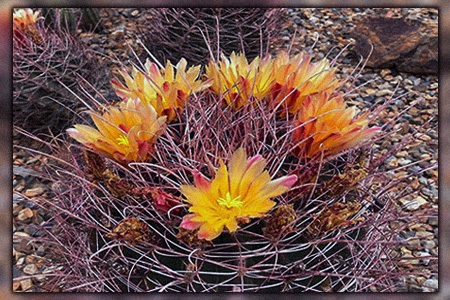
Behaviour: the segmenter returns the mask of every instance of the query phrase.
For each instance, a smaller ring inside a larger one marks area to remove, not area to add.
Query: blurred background
[[[13,294],[11,280],[12,275],[11,262],[11,215],[11,183],[12,179],[11,168],[11,127],[11,37],[12,7],[54,6],[63,7],[67,5],[74,6],[74,1],[11,1],[5,0],[0,7],[0,30],[7,33],[0,35],[0,71],[1,97],[3,112],[0,116],[1,128],[0,132],[3,143],[1,143],[2,153],[0,157],[1,168],[0,207],[0,227],[2,239],[0,246],[1,255],[0,260],[0,299],[62,299],[101,299],[105,296],[109,299],[126,299],[130,295],[122,294],[117,295],[71,294],[66,295],[56,294]],[[439,12],[440,90],[440,141],[440,157],[445,158],[439,160],[440,175],[439,189],[440,209],[439,213],[440,217],[439,245],[441,249],[439,264],[439,293],[431,294],[368,294],[364,295],[344,294],[322,295],[308,295],[307,298],[320,299],[385,299],[393,297],[395,299],[450,299],[450,218],[446,217],[450,212],[450,171],[450,159],[444,159],[450,155],[450,133],[447,129],[450,125],[450,107],[446,98],[450,93],[450,26],[450,2],[443,0],[433,0],[411,1],[401,0],[395,2],[395,6],[417,7],[438,6]],[[393,6],[393,1],[358,1],[354,0],[328,1],[323,0],[289,1],[266,0],[258,3],[265,6],[288,7],[348,7],[352,6],[386,7]],[[142,5],[142,1],[86,1],[76,1],[77,6],[89,5],[115,7],[120,6],[128,6],[133,7]],[[197,5],[210,6],[212,2],[198,1],[168,1],[158,0],[152,2],[152,6],[168,6]],[[270,299],[272,295],[220,295],[221,299]],[[229,1],[214,1],[214,6],[238,5],[247,4],[240,1]],[[149,297],[153,299],[171,299],[180,296],[172,295],[138,295],[138,297]],[[186,299],[219,297],[212,295],[185,295]],[[292,295],[279,295],[283,299],[292,299]]]

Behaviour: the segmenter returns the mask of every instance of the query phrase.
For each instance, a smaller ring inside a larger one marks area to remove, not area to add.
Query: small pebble
[[[428,135],[424,135],[426,134],[422,135],[419,137],[419,140],[426,141],[430,141],[432,138]]]
[[[22,290],[22,291],[26,291],[30,289],[32,286],[32,280],[29,278],[25,279],[24,279],[20,281],[20,286]]]
[[[412,174],[416,174],[420,172],[423,169],[419,166],[415,165],[415,166],[410,167],[406,170]],[[415,188],[417,188],[416,186]]]
[[[35,262],[35,260],[36,260],[34,255],[28,255],[25,260],[26,265],[27,264],[31,264]]]
[[[390,95],[392,94],[392,90],[387,89],[383,89],[378,91],[374,94],[376,95],[374,96],[381,97],[385,96]]]
[[[422,243],[421,244],[424,248],[425,249],[432,249],[436,247],[436,242],[433,240],[424,240],[420,242]]]
[[[398,167],[399,163],[398,165],[398,159],[395,157],[391,157],[387,159],[387,166],[391,168],[395,168]]]
[[[437,290],[438,288],[438,280],[433,278],[431,279],[427,279],[423,284],[424,287],[431,288]]]
[[[17,215],[23,208],[23,205],[20,205],[16,203],[13,203],[13,215]]]
[[[430,255],[430,254],[426,252],[421,251],[414,254],[416,255],[413,255],[420,258],[423,257],[429,257]],[[430,261],[430,259],[429,258],[425,258],[420,260],[422,265],[426,265],[425,266],[429,265]]]
[[[410,164],[412,161],[410,159],[406,159],[402,158],[400,159],[399,159],[398,163],[400,166],[404,166]]]
[[[18,231],[13,234],[13,242],[15,243],[19,242],[25,238],[29,238],[31,236],[25,232],[22,232]]]
[[[25,191],[24,195],[27,197],[34,197],[43,194],[45,191],[43,187],[37,187],[35,188],[29,189]]]
[[[16,280],[14,280],[12,286],[13,293],[14,292],[16,292],[19,288],[20,286],[21,288],[21,284],[20,281]]]
[[[427,179],[426,178],[421,176],[420,178],[419,176],[419,180],[420,184],[425,185],[429,184],[428,183]]]
[[[426,280],[427,279],[423,276],[417,276],[416,278],[416,282],[420,285],[424,284],[422,283],[425,282]]]
[[[428,224],[432,226],[438,226],[439,222],[438,224],[438,217],[433,216],[428,219]]]
[[[415,239],[412,239],[408,240],[406,247],[407,249],[412,250],[418,250],[422,247],[419,239],[413,238]],[[410,253],[409,255],[411,255]]]
[[[111,34],[112,38],[116,41],[123,39],[124,35],[125,35],[126,29],[124,27],[120,26],[121,27],[117,27]]]
[[[29,219],[33,217],[34,213],[33,212],[30,208],[25,208],[21,210],[20,210],[17,216],[17,219],[21,221],[24,221]]]
[[[431,239],[433,238],[433,234],[432,232],[422,231],[417,231],[415,235],[418,239]]]
[[[16,264],[18,266],[23,265],[25,263],[25,259],[27,258],[23,257],[19,257],[21,258],[17,259]]]
[[[414,211],[422,207],[429,205],[429,204],[423,197],[419,196],[417,196],[417,197],[411,200],[401,199],[400,201],[405,208],[409,211]]]
[[[365,90],[365,93],[369,94],[367,95],[372,95],[376,93],[376,90],[369,88]]]
[[[411,114],[405,113],[403,116],[404,119],[408,121],[414,120],[413,119],[413,118]]]
[[[44,256],[46,253],[46,249],[44,245],[39,245],[36,251],[36,255],[40,256]]]
[[[432,156],[430,154],[426,153],[424,154],[422,154],[418,157],[422,160],[428,160],[432,158]]]
[[[29,264],[27,265],[23,268],[23,272],[28,275],[34,275],[37,271],[37,267],[33,264]]]
[[[423,289],[415,284],[411,284],[408,289],[408,292],[416,293],[417,292],[423,292]]]
[[[23,196],[19,194],[13,194],[13,204],[17,204],[24,200]]]
[[[383,69],[381,70],[380,71],[380,75],[383,77],[385,77],[389,74],[391,74],[391,70],[389,69]]]
[[[401,157],[403,158],[408,156],[409,155],[408,151],[398,151],[400,152],[396,153],[396,157]]]

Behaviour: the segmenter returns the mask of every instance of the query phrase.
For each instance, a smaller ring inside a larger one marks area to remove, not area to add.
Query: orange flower
[[[134,67],[130,76],[125,70],[118,71],[125,81],[125,85],[116,79],[111,80],[112,85],[115,90],[117,95],[125,100],[130,99],[139,98],[142,102],[151,104],[155,109],[159,116],[167,116],[168,121],[173,120],[176,116],[177,111],[180,112],[184,107],[189,96],[194,93],[200,91],[209,86],[208,82],[204,83],[197,79],[200,71],[200,66],[191,67],[186,71],[187,62],[183,57],[175,67],[176,73],[170,61],[168,60],[165,68],[159,69],[157,65],[147,60],[145,64],[145,74]]]
[[[183,184],[180,188],[190,206],[189,210],[192,214],[185,215],[180,226],[188,230],[198,230],[197,236],[201,239],[211,240],[219,236],[225,227],[232,233],[239,228],[239,224],[249,222],[251,218],[263,217],[276,203],[269,199],[276,197],[289,190],[297,180],[296,175],[285,176],[272,181],[268,172],[264,170],[267,162],[259,155],[247,160],[245,150],[241,147],[232,156],[228,164],[228,168],[221,162],[213,180],[206,179],[199,171],[194,171],[194,180],[195,186]]]
[[[13,12],[13,35],[21,41],[23,42],[26,37],[30,38],[34,43],[39,44],[43,42],[42,37],[37,28],[36,22],[43,17],[39,17],[40,12],[38,11],[33,12],[33,10],[29,8],[24,9],[18,9]]]
[[[287,108],[289,113],[295,114],[302,107],[302,103],[308,95],[326,92],[331,93],[339,87],[339,82],[335,76],[335,69],[330,67],[329,62],[325,59],[312,64],[310,55],[303,55],[299,54],[291,58],[286,52],[281,52],[274,61],[273,69],[272,70],[275,82],[272,89],[270,103],[275,107],[280,103],[284,113]]]
[[[261,100],[269,94],[273,83],[273,75],[271,71],[272,61],[269,56],[262,60],[257,56],[249,65],[247,60],[243,54],[236,55],[233,51],[229,59],[222,55],[221,60],[218,65],[211,60],[206,68],[206,74],[207,78],[214,79],[211,88],[217,95],[223,95],[226,104],[236,109],[240,108],[247,103],[253,97],[257,100]]]
[[[90,115],[95,124],[98,129],[85,125],[77,125],[67,130],[68,134],[79,142],[90,148],[97,153],[114,159],[122,164],[126,164],[130,162],[149,160],[154,150],[154,145],[157,139],[164,129],[166,117],[158,117],[153,107],[149,104],[143,103],[136,99],[129,99],[128,101],[120,103],[118,107],[111,107],[102,115],[92,112]]]
[[[367,128],[368,122],[367,116],[368,112],[358,118],[354,118],[356,113],[356,107],[346,108],[342,94],[332,97],[327,93],[318,93],[306,97],[299,112],[295,122],[296,128],[293,133],[293,139],[295,143],[299,143],[297,151],[299,156],[304,156],[308,158],[312,158],[324,151],[324,155],[335,154],[343,150],[350,148],[367,140],[374,136],[381,129],[378,127]]]

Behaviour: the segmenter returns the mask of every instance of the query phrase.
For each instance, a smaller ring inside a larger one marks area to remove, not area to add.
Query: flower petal
[[[179,225],[183,228],[187,230],[194,230],[200,227],[201,225],[201,223],[190,220],[192,219],[194,215],[190,214],[191,215],[186,215],[184,216],[181,224]]]

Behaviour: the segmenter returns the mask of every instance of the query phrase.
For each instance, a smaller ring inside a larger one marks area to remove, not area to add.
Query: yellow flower
[[[24,41],[25,37],[26,36],[31,39],[34,43],[39,44],[43,42],[42,37],[37,28],[36,22],[43,17],[39,17],[40,11],[34,11],[28,7],[23,9],[18,9],[13,12],[13,35],[21,41]]]
[[[327,93],[319,93],[307,96],[303,102],[295,123],[296,128],[293,133],[293,139],[295,143],[299,143],[297,150],[297,155],[311,158],[319,154],[324,150],[324,155],[334,154],[357,145],[373,137],[381,128],[377,127],[367,128],[368,122],[367,116],[368,112],[355,119],[356,111],[356,107],[346,107],[342,94],[332,97]]]
[[[282,177],[272,181],[269,174],[265,169],[267,163],[259,154],[247,160],[245,150],[241,147],[231,157],[227,167],[221,162],[213,180],[209,180],[197,171],[193,172],[195,185],[182,185],[180,189],[190,206],[189,210],[190,214],[185,215],[181,224],[182,228],[189,230],[199,229],[197,234],[200,239],[212,240],[221,234],[225,227],[231,232],[237,231],[241,222],[249,222],[251,218],[263,217],[276,203],[270,199],[280,195],[290,189],[297,180],[297,176],[293,175]]]
[[[191,67],[186,71],[187,62],[183,57],[175,67],[176,73],[170,61],[167,61],[166,67],[161,69],[154,63],[146,60],[144,73],[133,67],[131,75],[124,70],[119,71],[125,82],[125,84],[116,79],[111,80],[112,85],[115,90],[117,95],[125,100],[130,99],[139,98],[142,102],[151,104],[155,109],[159,116],[167,116],[168,121],[173,120],[176,116],[177,111],[180,112],[186,104],[187,98],[192,94],[200,91],[209,86],[209,82],[204,82],[197,80],[200,70],[200,66]]]
[[[153,107],[149,104],[143,103],[136,99],[129,99],[128,101],[120,103],[118,107],[112,106],[102,115],[92,112],[90,115],[95,124],[97,129],[90,126],[78,124],[67,130],[68,134],[79,142],[90,148],[97,153],[114,159],[122,164],[126,164],[130,162],[149,160],[154,150],[154,145],[157,139],[164,129],[166,117],[158,117]]]
[[[240,108],[247,103],[253,97],[257,100],[261,100],[269,94],[273,83],[273,74],[271,71],[272,61],[269,56],[261,60],[258,56],[249,64],[247,60],[243,54],[236,55],[233,51],[229,59],[223,55],[217,64],[211,60],[206,68],[206,77],[213,80],[211,88],[213,92],[219,95],[223,95],[226,104],[236,109]]]
[[[329,61],[325,59],[312,64],[310,55],[303,55],[299,54],[291,58],[286,52],[281,52],[274,61],[273,72],[275,82],[272,89],[270,103],[275,107],[281,105],[283,115],[287,109],[289,113],[294,114],[298,112],[307,96],[313,94],[326,92],[331,93],[339,87],[339,82],[335,75],[335,69],[330,67]]]
[[[304,99],[309,95],[321,92],[331,93],[338,88],[340,84],[335,75],[335,69],[330,67],[328,60],[324,59],[313,64],[309,55],[297,55],[291,58],[287,52],[281,52],[274,60],[270,55],[261,60],[258,56],[250,64],[243,54],[236,55],[233,51],[229,59],[223,55],[218,64],[211,60],[206,68],[206,78],[214,79],[211,88],[217,95],[223,95],[226,104],[236,109],[240,108],[252,99],[259,101],[266,98],[273,108],[278,107],[283,115],[286,110],[290,113],[294,114],[298,112]]]

